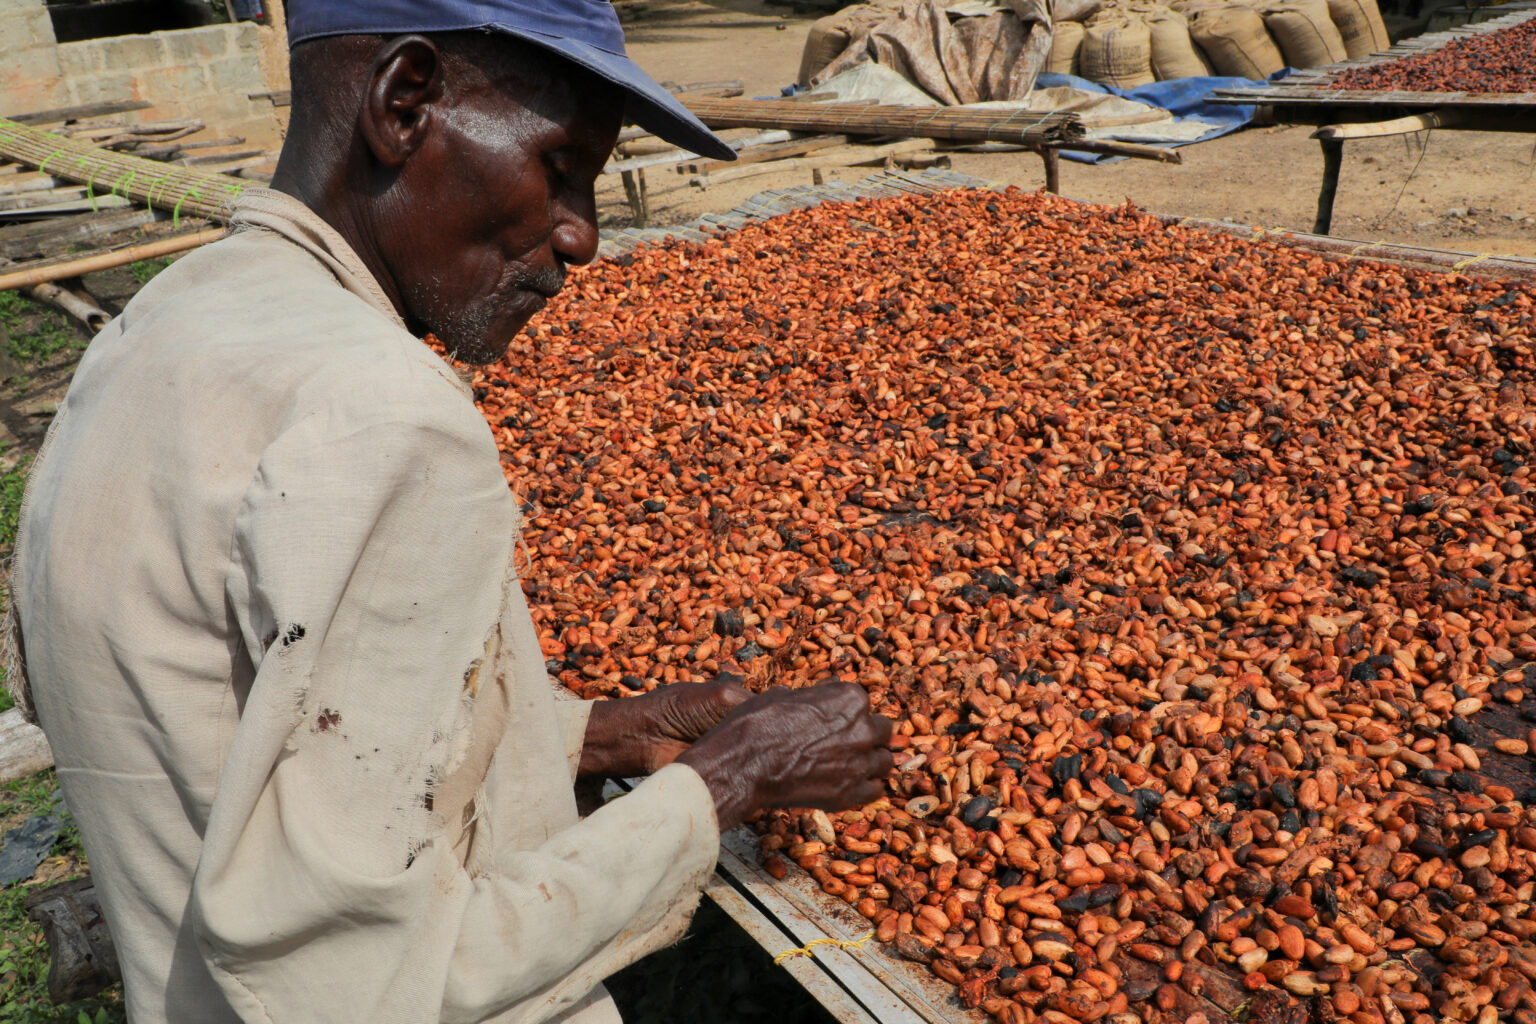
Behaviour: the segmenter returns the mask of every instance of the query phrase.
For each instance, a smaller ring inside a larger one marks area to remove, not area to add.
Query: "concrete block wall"
[[[269,99],[250,100],[250,94],[286,88],[286,44],[280,29],[246,22],[57,44],[43,0],[0,0],[0,113],[10,114],[100,102],[145,100],[154,105],[136,115],[144,119],[197,118],[206,122],[214,134],[244,136],[251,145],[274,147],[280,144],[287,110],[274,107]]]
[[[65,43],[58,47],[59,60],[73,104],[142,98],[154,104],[144,117],[202,119],[221,134],[244,135],[252,144],[275,145],[280,139],[282,125],[270,100],[250,100],[250,94],[271,90],[263,74],[259,55],[262,29],[250,22]]]
[[[62,78],[53,27],[45,6],[40,0],[0,0],[0,95],[4,101],[0,112],[24,113],[68,104],[68,89]]]

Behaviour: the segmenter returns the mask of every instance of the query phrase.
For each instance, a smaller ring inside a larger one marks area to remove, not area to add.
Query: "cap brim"
[[[630,120],[663,140],[703,156],[721,160],[736,160],[737,152],[711,131],[671,93],[654,80],[628,57],[581,41],[552,36],[518,27],[497,25],[498,30],[554,52],[623,89],[627,95],[627,114]]]

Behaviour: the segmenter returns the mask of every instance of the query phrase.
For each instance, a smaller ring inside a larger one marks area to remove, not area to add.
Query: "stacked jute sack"
[[[1376,0],[1172,0],[1166,5],[1148,0],[1122,0],[1100,10],[1085,22],[1056,21],[1048,71],[1077,75],[1099,83],[1125,89],[1173,78],[1214,75],[1263,80],[1284,67],[1309,68],[1363,56],[1391,46]]]

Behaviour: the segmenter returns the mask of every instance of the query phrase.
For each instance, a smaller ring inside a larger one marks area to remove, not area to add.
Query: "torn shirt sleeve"
[[[231,1005],[244,1020],[542,1020],[579,1001],[603,975],[680,932],[718,847],[708,788],[687,768],[660,774],[638,793],[577,824],[567,762],[572,750],[554,704],[530,622],[514,644],[531,639],[539,687],[498,692],[506,725],[483,753],[475,748],[487,722],[484,663],[500,641],[515,517],[489,435],[472,407],[455,393],[431,402],[407,390],[367,394],[299,422],[266,451],[237,518],[228,600],[256,671],[215,796],[193,888],[192,921],[201,951]],[[478,845],[472,858],[455,838],[474,831]]]
[[[558,715],[571,777],[573,781],[577,777],[593,702],[577,698],[556,681],[551,680]]]

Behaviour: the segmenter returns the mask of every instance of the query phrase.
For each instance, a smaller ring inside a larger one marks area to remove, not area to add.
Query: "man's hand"
[[[804,807],[838,810],[871,802],[883,795],[885,779],[894,764],[888,745],[893,728],[890,720],[870,714],[868,694],[858,684],[838,682],[800,690],[774,689],[746,701],[676,759],[698,771],[715,797],[720,829],[732,827],[757,810],[770,807]]]
[[[594,703],[589,720],[578,775],[583,776],[623,777],[654,773],[671,762],[752,695],[744,687],[734,682],[718,680],[704,684],[680,683],[662,687],[640,696]]]

